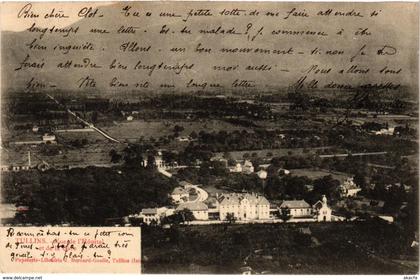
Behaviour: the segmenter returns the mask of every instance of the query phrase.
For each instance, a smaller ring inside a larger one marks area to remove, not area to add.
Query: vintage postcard
[[[5,272],[98,272],[160,274],[371,274],[411,275],[419,272],[418,188],[419,22],[417,2],[199,2],[3,2],[0,7],[1,49],[1,190],[0,271]]]

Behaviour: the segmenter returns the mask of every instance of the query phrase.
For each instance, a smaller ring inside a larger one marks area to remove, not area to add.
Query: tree
[[[318,196],[325,195],[329,197],[330,197],[338,191],[338,187],[340,184],[340,182],[332,177],[331,175],[328,175],[321,178],[316,179],[313,183],[314,187],[314,193],[320,195]]]
[[[145,151],[146,149],[147,148],[141,145],[130,145],[123,150],[123,158],[125,162],[126,165],[131,166],[140,166],[143,162],[143,157],[142,155]]]
[[[284,186],[286,195],[292,197],[296,199],[302,199],[306,192],[306,187],[304,187],[308,184],[310,184],[310,180],[306,177],[300,176],[295,176],[287,175],[283,177],[282,178],[282,182]]]
[[[366,175],[363,169],[359,171],[358,170],[354,176],[354,183],[362,189],[365,190],[366,186]]]
[[[178,133],[178,134],[184,130],[184,127],[177,125],[175,125],[174,128],[174,133]]]
[[[178,161],[178,156],[175,152],[163,150],[162,153],[162,160],[167,163],[172,164]]]
[[[266,184],[264,190],[264,194],[270,199],[278,199],[282,198],[285,192],[284,183],[278,176],[269,176],[266,182]]]
[[[190,137],[193,139],[197,139],[198,138],[198,134],[194,131],[193,130],[190,134]]]
[[[112,150],[110,150],[109,154],[111,157],[111,163],[117,163],[121,161],[122,157],[121,155],[117,153],[113,148]]]
[[[227,213],[225,219],[228,222],[226,223],[232,224],[236,222],[236,218],[233,213]]]
[[[146,168],[151,169],[155,169],[156,167],[156,165],[155,156],[154,156],[151,154],[149,154],[147,158],[147,164]]]
[[[292,215],[289,213],[291,212],[289,208],[290,207],[285,206],[287,207],[281,209],[280,212],[280,218],[285,222],[286,222],[291,219]]]
[[[179,219],[181,223],[187,223],[194,220],[195,218],[191,210],[185,208],[183,209],[174,214],[178,216],[177,219]]]

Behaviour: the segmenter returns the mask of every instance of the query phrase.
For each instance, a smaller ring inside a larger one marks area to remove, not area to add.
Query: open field
[[[142,252],[144,261],[142,271],[148,273],[219,273],[237,274],[241,273],[241,268],[250,267],[254,273],[283,274],[412,274],[418,272],[417,253],[409,247],[410,239],[401,235],[401,230],[392,225],[377,221],[370,223],[345,223],[275,224],[191,226],[171,229],[149,228],[142,229]],[[300,233],[300,228],[309,228],[309,234]]]
[[[76,131],[72,132],[59,131],[54,133],[56,136],[59,142],[64,143],[70,143],[68,142],[79,140],[86,139],[87,143],[95,143],[108,142],[108,140],[103,136],[97,132],[95,131],[88,131],[80,132]]]
[[[270,153],[273,155],[269,157],[277,157],[286,156],[290,153],[295,156],[307,155],[314,154],[318,152],[322,154],[324,150],[335,148],[332,146],[323,146],[325,147],[307,148],[291,148],[269,149],[258,150],[240,151],[229,151],[229,153],[234,160],[243,160],[243,155],[247,153],[247,154],[252,155],[254,152],[259,157],[263,158],[268,157],[267,154]],[[223,156],[223,153],[216,153],[215,156]]]
[[[155,121],[132,120],[134,121],[125,121],[112,126],[102,127],[100,128],[119,140],[132,139],[138,139],[143,137],[146,139],[152,137],[156,139],[163,136],[173,135],[175,124],[184,128],[184,130],[180,132],[180,136],[189,136],[194,130],[197,134],[202,130],[207,132],[224,130],[225,131],[230,131],[247,129],[247,128],[235,125],[225,122],[217,120],[189,121],[179,121],[175,120],[171,121],[165,120]]]
[[[340,180],[338,181],[342,182],[351,175],[340,172],[320,169],[291,169],[290,171],[292,176],[305,176],[312,180],[326,176],[330,175],[335,179]]]
[[[44,161],[52,167],[60,168],[67,167],[107,166],[111,166],[109,151],[113,150],[120,151],[126,146],[122,144],[100,143],[98,144],[88,144],[82,147],[76,149],[65,145],[46,144],[30,146],[26,145],[12,149],[2,150],[2,164],[7,165],[27,165],[28,161],[28,151],[31,151],[31,165],[36,166]]]

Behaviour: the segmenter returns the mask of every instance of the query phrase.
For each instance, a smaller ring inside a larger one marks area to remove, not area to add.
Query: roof
[[[253,167],[253,165],[251,161],[245,160],[244,165],[246,167]]]
[[[146,209],[142,209],[141,213],[144,214],[157,214],[157,208],[144,208]]]
[[[244,199],[248,200],[250,204],[259,205],[270,205],[269,201],[263,196],[262,195],[246,193],[245,194],[241,193],[230,193],[228,194],[223,194],[220,199],[219,201],[221,205],[239,205]]]
[[[177,187],[173,190],[172,195],[176,195],[187,194],[188,192],[188,191],[180,187]]]
[[[323,204],[319,199],[313,206],[314,208],[318,209],[322,208]]]
[[[189,186],[193,185],[192,184],[186,181],[181,181],[180,180],[179,185],[183,187]]]
[[[284,200],[280,206],[280,208],[287,208],[285,207],[292,208],[310,208],[310,206],[306,201],[302,200]]]
[[[256,173],[259,174],[267,174],[267,171],[263,170],[260,170]]]
[[[182,210],[187,209],[191,211],[204,211],[208,210],[208,206],[205,204],[201,202],[190,202],[182,204],[181,204],[175,209],[178,211]]]
[[[353,178],[348,178],[341,184],[341,188],[342,187],[348,190],[355,189],[353,190],[360,189],[355,183],[354,184]]]

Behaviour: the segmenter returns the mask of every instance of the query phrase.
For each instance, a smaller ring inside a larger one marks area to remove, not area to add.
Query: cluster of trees
[[[196,137],[191,136],[197,140],[190,143],[188,149],[193,149],[197,146],[200,151],[220,152],[229,151],[273,149],[284,148],[306,148],[322,146],[327,140],[323,141],[323,137],[314,137],[312,131],[299,130],[281,133],[283,137],[280,137],[280,131],[278,130],[255,129],[252,131],[243,130],[241,131],[237,130],[229,132],[225,131],[212,132],[200,131]]]
[[[409,273],[410,269],[391,263],[385,263],[377,258],[367,259],[366,251],[374,251],[381,259],[391,257],[396,258],[400,255],[407,255],[410,251],[411,237],[406,234],[404,230],[381,221],[376,220],[369,223],[307,224],[301,226],[288,224],[279,225],[263,224],[247,225],[231,224],[204,226],[173,227],[169,229],[150,227],[142,229],[142,254],[148,257],[144,262],[144,273],[240,273],[239,269],[244,266],[244,260],[256,271],[269,270],[273,273],[305,273],[309,274],[327,270],[331,272],[350,274],[356,271],[364,273]],[[299,230],[303,227],[309,227],[311,234],[306,234]],[[298,271],[293,267],[298,263],[303,264]],[[316,250],[310,247],[315,244],[313,240],[317,240]],[[355,245],[364,250],[355,250]],[[269,260],[262,256],[271,256]]]
[[[228,132],[224,131],[214,132],[210,132],[200,131],[198,135],[197,142],[193,142],[189,145],[200,145],[202,149],[208,150],[215,152],[237,150],[254,150],[276,148],[280,148],[281,142],[276,133],[263,130],[257,130],[254,132],[243,130],[239,131]]]
[[[21,95],[17,95],[9,98],[7,104],[6,108],[10,113],[17,114],[22,114],[26,115],[29,114],[37,116],[49,111],[53,110],[57,110],[57,104],[52,100],[45,96],[38,94],[31,94],[26,93]]]
[[[126,166],[139,168],[143,165],[143,161],[147,159],[148,164],[147,168],[154,168],[155,157],[158,153],[154,146],[150,144],[130,144],[123,149],[121,153],[118,153],[115,149],[111,149],[109,153],[111,163],[118,163],[123,162]]]
[[[185,168],[178,171],[177,177],[183,180],[194,182],[205,185],[212,184],[217,177],[223,177],[228,176],[229,172],[225,166],[221,162],[215,161],[206,161],[208,162],[203,162],[199,168],[191,167]]]
[[[394,135],[401,136],[417,137],[417,131],[415,128],[411,128],[407,123],[405,126],[396,126],[394,130]]]
[[[297,176],[287,175],[285,176],[276,176],[268,177],[264,190],[264,193],[268,199],[274,200],[293,199],[303,199],[312,204],[319,200],[322,195],[325,195],[330,198],[336,199],[339,195],[339,188],[340,182],[332,177],[331,175],[326,176],[313,180],[312,180],[305,176]]]
[[[220,188],[226,188],[234,192],[239,192],[243,191],[252,192],[263,192],[263,181],[255,174],[249,174],[231,173],[225,177],[221,180],[216,183],[216,186]]]
[[[397,152],[403,154],[413,154],[418,150],[418,146],[415,139],[410,139],[399,137],[390,137],[386,135],[375,135],[364,133],[354,133],[353,129],[353,133],[345,135],[346,134],[340,134],[344,136],[339,137],[339,141],[335,142],[337,144],[342,148],[352,151],[380,151]],[[351,131],[352,129],[348,127],[347,131]],[[331,144],[334,144],[332,141]]]
[[[384,124],[379,123],[375,122],[366,122],[362,124],[361,128],[366,130],[369,131],[378,131],[382,129],[387,129],[388,127],[388,123]]]
[[[178,117],[183,116],[185,117],[194,114],[198,117],[215,117],[219,118],[224,116],[231,117],[245,116],[247,117],[259,119],[269,119],[272,115],[267,104],[260,103],[240,102],[240,100],[236,98],[201,97],[193,95],[159,95],[146,98],[137,102],[113,101],[110,106],[114,112],[118,114],[122,111],[141,111],[141,114],[153,114],[156,116],[169,116],[168,112],[174,110],[170,113],[178,113]],[[180,110],[188,111],[188,114],[179,113]]]
[[[192,212],[188,209],[184,209],[177,211],[172,215],[163,217],[161,221],[161,224],[165,224],[174,225],[184,224],[189,222],[195,220],[195,218]]]
[[[154,171],[146,169],[123,168],[119,170],[115,169],[90,167],[83,169],[59,170],[49,170],[44,172],[34,171],[37,175],[33,177],[30,183],[31,188],[24,188],[29,182],[25,183],[25,179],[16,175],[18,173],[7,173],[11,178],[6,179],[3,188],[12,192],[8,194],[16,204],[28,206],[30,210],[26,213],[17,217],[18,221],[41,225],[69,223],[73,225],[104,225],[108,219],[121,217],[138,212],[144,208],[170,204],[168,195],[173,189],[177,185],[175,181],[163,177]]]

